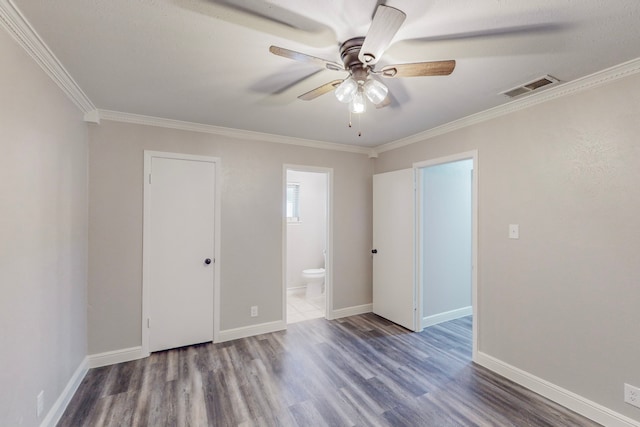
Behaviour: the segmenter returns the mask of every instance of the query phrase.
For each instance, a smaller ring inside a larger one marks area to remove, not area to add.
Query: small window
[[[287,193],[286,214],[288,222],[300,222],[300,216],[299,195],[300,183],[287,183]]]

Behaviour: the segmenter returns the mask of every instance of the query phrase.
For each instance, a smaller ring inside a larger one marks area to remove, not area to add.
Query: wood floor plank
[[[330,321],[315,319],[289,325],[288,330],[217,344],[202,344],[155,353],[146,359],[90,370],[72,399],[58,425],[63,426],[283,426],[287,427],[310,426],[432,426],[436,427],[463,426],[598,426],[592,422],[471,362],[472,319],[468,317],[433,326],[420,333],[413,333],[372,313]]]
[[[107,377],[111,367],[94,368],[86,375],[73,398],[70,402],[65,412],[58,425],[62,427],[74,427],[78,425],[91,425],[84,423],[89,423],[94,417],[99,406],[100,400]]]
[[[290,407],[289,409],[298,426],[306,426],[329,427],[337,427],[327,423],[327,422],[317,409],[313,401],[309,400],[304,402],[298,403]]]

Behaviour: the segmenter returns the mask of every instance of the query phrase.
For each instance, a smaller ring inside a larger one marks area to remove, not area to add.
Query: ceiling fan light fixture
[[[388,92],[388,88],[382,83],[378,81],[373,79],[369,79],[363,86],[364,92],[367,97],[372,103],[376,105],[382,103],[386,99]]]
[[[342,64],[273,45],[268,49],[272,54],[302,62],[312,63],[324,69],[348,72],[347,78],[332,80],[297,97],[302,100],[307,101],[315,99],[322,95],[332,91],[340,102],[349,104],[349,127],[353,126],[351,120],[352,114],[361,114],[366,112],[368,102],[372,103],[377,110],[393,104],[387,85],[381,83],[380,78],[416,77],[429,76],[445,76],[452,73],[456,64],[455,60],[446,60],[385,65],[380,68],[375,66],[390,45],[406,18],[406,14],[400,10],[386,5],[384,1],[378,1],[374,16],[365,37],[353,37],[340,43],[339,52]],[[531,89],[535,89],[539,83],[534,82]]]
[[[335,90],[335,96],[340,102],[347,103],[351,102],[354,98],[358,91],[358,84],[353,78],[349,77],[342,82]]]
[[[363,114],[366,110],[366,101],[363,92],[360,90],[358,90],[353,97],[350,103],[350,109],[351,113],[358,114]]]

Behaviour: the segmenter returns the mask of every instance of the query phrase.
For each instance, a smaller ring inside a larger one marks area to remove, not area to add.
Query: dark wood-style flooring
[[[463,318],[425,329],[422,333],[412,333],[373,314],[367,314],[331,321],[319,319],[289,325],[288,330],[217,344],[204,344],[155,353],[145,359],[89,370],[58,426],[376,426],[595,426],[598,425],[471,362],[471,318]]]

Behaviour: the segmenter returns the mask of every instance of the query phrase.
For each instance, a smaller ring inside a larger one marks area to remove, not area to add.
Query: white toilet
[[[316,269],[307,269],[303,270],[302,275],[303,280],[306,284],[306,297],[309,298],[317,297],[322,295],[324,291],[324,286],[325,268],[318,268]]]
[[[304,283],[306,283],[306,297],[311,298],[321,296],[324,292],[324,288],[325,268],[314,268],[312,269],[306,269],[302,271],[302,278]],[[323,250],[323,254],[326,262],[326,251]]]

